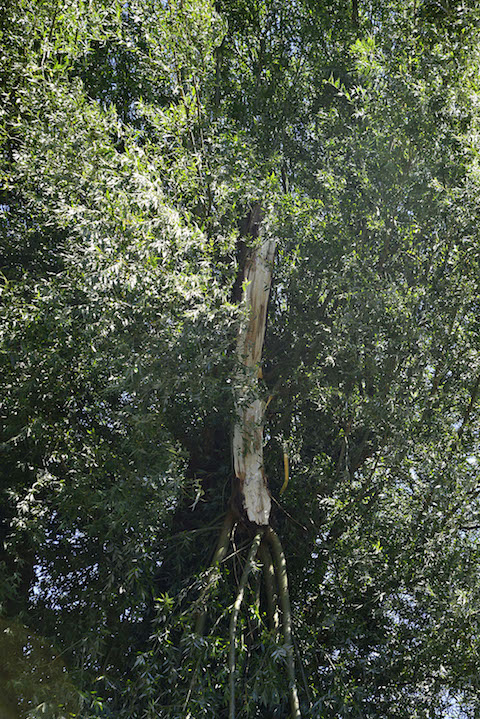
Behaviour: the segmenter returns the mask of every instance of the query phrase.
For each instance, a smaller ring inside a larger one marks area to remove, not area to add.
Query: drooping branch
[[[280,598],[280,604],[282,612],[282,630],[286,650],[288,681],[289,679],[291,719],[301,719],[300,709],[296,684],[294,650],[292,639],[292,629],[291,610],[288,586],[287,570],[285,557],[280,539],[274,530],[269,526],[266,531],[266,537],[271,547]]]
[[[236,631],[238,620],[240,610],[247,581],[253,565],[262,537],[262,532],[258,532],[255,536],[251,544],[250,549],[239,584],[237,596],[231,614],[229,636],[230,640],[229,659],[229,689],[230,693],[229,702],[229,719],[235,719],[235,665],[236,643]]]

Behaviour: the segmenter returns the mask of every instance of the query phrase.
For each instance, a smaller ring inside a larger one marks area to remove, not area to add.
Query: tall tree
[[[38,711],[87,717],[406,717],[478,716],[478,427],[479,363],[478,142],[478,13],[474,3],[328,2],[171,0],[111,5],[17,0],[1,5],[2,99],[1,309],[2,425],[0,588],[7,651],[5,714],[34,717]]]

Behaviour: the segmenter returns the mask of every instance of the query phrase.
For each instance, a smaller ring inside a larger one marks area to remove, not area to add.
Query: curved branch
[[[236,641],[236,631],[239,614],[247,581],[262,538],[262,532],[258,532],[253,539],[245,566],[240,581],[237,596],[233,608],[230,621],[230,628],[229,632],[230,638],[229,663],[229,688],[230,692],[229,703],[229,719],[235,719],[235,663]]]
[[[202,589],[198,602],[203,603],[215,580],[218,575],[217,571],[217,566],[224,560],[227,553],[230,542],[230,536],[234,520],[232,511],[228,511],[226,515],[221,529],[212,561],[208,570],[207,583]],[[196,683],[200,661],[200,655],[195,664],[186,698],[183,707],[183,711],[185,712]],[[203,635],[207,616],[207,609],[202,609],[197,615],[194,630],[196,634]]]
[[[259,556],[263,566],[263,575],[265,586],[267,601],[267,609],[270,629],[273,633],[276,641],[278,634],[279,627],[278,596],[277,585],[271,553],[265,542],[261,542],[259,550]]]
[[[285,557],[280,539],[274,530],[270,526],[265,533],[271,548],[276,574],[282,612],[282,625],[283,635],[287,656],[287,669],[290,692],[290,697],[291,719],[301,719],[298,695],[296,685],[294,651],[292,639],[291,620],[291,610],[288,586],[287,570]]]
[[[226,515],[224,521],[218,540],[214,555],[209,570],[206,586],[203,589],[199,601],[203,603],[217,576],[216,568],[223,560],[227,553],[230,542],[230,536],[234,520],[232,512],[230,510]],[[195,634],[203,635],[207,614],[206,609],[202,609],[197,616],[195,624]]]

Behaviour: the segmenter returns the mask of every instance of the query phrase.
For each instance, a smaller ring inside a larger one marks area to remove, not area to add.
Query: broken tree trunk
[[[247,536],[250,547],[231,610],[229,634],[229,719],[235,719],[235,684],[239,678],[237,666],[237,632],[239,617],[251,572],[255,566],[255,559],[258,552],[264,579],[264,587],[269,628],[275,641],[285,647],[290,701],[291,719],[301,719],[295,676],[295,666],[293,653],[291,612],[285,558],[280,539],[269,525],[271,502],[263,461],[263,430],[265,407],[258,381],[261,376],[261,364],[276,241],[261,236],[262,211],[258,203],[248,215],[242,231],[243,237],[250,237],[255,244],[247,255],[245,241],[240,243],[239,251],[243,258],[234,293],[235,300],[239,302],[241,288],[244,318],[238,333],[236,350],[238,363],[234,384],[234,396],[236,413],[233,435],[233,457],[236,480],[234,498],[240,497],[242,507],[232,506],[225,519],[205,585],[200,597],[200,609],[196,616],[195,633],[202,635],[205,631],[209,593],[213,588],[221,564],[228,560],[228,549],[237,526],[241,527],[242,537]],[[193,671],[183,709],[185,715],[193,693],[200,665],[200,656]],[[285,488],[288,481],[288,463],[285,456]],[[260,600],[257,594],[255,600],[260,624]],[[234,544],[233,558],[239,553]]]
[[[246,261],[243,276],[243,299],[246,315],[239,332],[237,343],[237,354],[240,364],[235,391],[236,418],[233,435],[233,454],[235,474],[238,480],[243,507],[249,520],[258,525],[268,525],[271,506],[271,501],[263,464],[263,430],[265,403],[259,395],[258,379],[261,375],[261,363],[266,324],[268,303],[276,244],[276,239],[262,239],[258,246],[254,247]],[[261,211],[258,205],[250,214],[256,217],[257,227],[259,226]]]

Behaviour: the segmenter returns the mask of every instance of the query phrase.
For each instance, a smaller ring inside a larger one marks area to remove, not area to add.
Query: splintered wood
[[[271,506],[271,501],[263,465],[263,430],[265,403],[258,396],[258,380],[266,325],[267,312],[276,242],[273,238],[265,241],[253,251],[245,266],[243,298],[247,313],[246,319],[239,332],[237,343],[237,352],[241,365],[237,378],[236,397],[236,409],[237,415],[233,437],[233,452],[235,473],[239,481],[245,509],[249,520],[259,525],[268,525]]]

